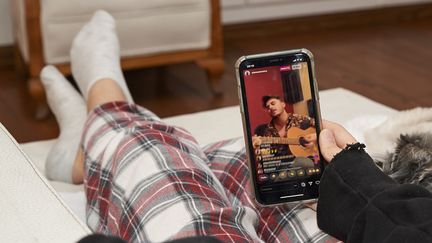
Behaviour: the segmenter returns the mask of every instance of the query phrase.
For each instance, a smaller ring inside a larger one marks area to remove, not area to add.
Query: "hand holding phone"
[[[348,144],[354,144],[358,141],[341,125],[331,121],[323,120],[323,126],[324,130],[321,132],[319,141],[320,147],[320,151],[323,157],[327,162],[331,162],[335,155],[342,151],[346,146]]]
[[[320,115],[318,94],[314,71],[312,54],[306,49],[253,55],[241,57],[236,64],[240,103],[249,165],[256,201],[263,205],[270,205],[302,200],[308,200],[317,198],[320,179],[324,166],[319,150],[317,139],[322,126]]]

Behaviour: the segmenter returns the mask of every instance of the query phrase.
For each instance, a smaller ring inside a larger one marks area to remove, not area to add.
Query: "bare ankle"
[[[81,147],[78,150],[73,166],[72,173],[72,183],[75,184],[81,184],[83,183],[84,175],[84,155],[82,150]]]
[[[116,81],[111,79],[101,79],[95,82],[91,87],[88,93],[87,107],[89,111],[93,109],[98,106],[108,102],[119,101],[127,101],[126,97],[123,91]]]

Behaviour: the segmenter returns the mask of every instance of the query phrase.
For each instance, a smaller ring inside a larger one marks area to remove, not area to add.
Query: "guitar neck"
[[[291,138],[273,137],[262,137],[260,138],[262,142],[262,143],[267,144],[281,144],[296,145],[300,145],[300,143],[299,138]]]

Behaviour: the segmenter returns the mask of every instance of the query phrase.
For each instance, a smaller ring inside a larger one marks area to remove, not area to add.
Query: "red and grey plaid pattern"
[[[141,107],[123,102],[115,102],[105,104],[95,109],[90,115],[85,127],[82,144],[85,155],[85,185],[87,200],[87,224],[96,232],[119,236],[130,242],[156,242],[198,235],[211,235],[225,242],[336,242],[333,238],[323,233],[317,228],[315,214],[312,210],[299,203],[276,207],[259,208],[255,205],[251,196],[248,170],[245,161],[245,153],[243,141],[239,139],[223,141],[201,148],[191,134],[181,128],[164,124],[156,115]]]

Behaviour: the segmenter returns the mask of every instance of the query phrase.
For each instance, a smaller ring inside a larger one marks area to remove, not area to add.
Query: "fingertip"
[[[336,141],[334,135],[332,131],[328,129],[323,129],[320,134],[320,136],[319,140],[321,153],[326,161],[330,162],[336,154],[340,152],[342,150],[337,146]]]

